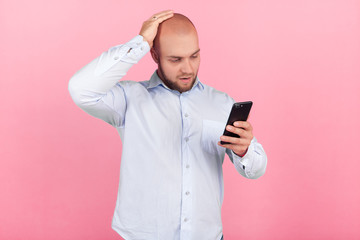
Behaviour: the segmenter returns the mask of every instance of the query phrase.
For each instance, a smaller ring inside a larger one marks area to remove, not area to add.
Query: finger
[[[248,130],[252,130],[252,124],[251,126],[250,122],[246,121],[235,121],[234,124],[235,127],[244,128],[242,129]]]
[[[233,145],[240,146],[246,146],[246,147],[250,145],[251,141],[251,139],[249,138],[240,138],[225,136],[224,135],[220,137],[221,141],[226,142],[228,142]]]
[[[240,138],[245,139],[251,140],[253,137],[252,130],[245,130],[242,128],[234,127],[230,125],[227,125],[226,130],[235,134],[239,136]]]
[[[173,10],[165,10],[167,11],[163,11],[152,15],[150,19],[151,20],[157,19],[170,14],[173,14]]]
[[[234,146],[233,144],[221,144],[220,140],[218,143],[218,145],[225,148],[229,148],[229,149],[233,150]]]
[[[240,153],[245,153],[247,151],[248,147],[246,146],[242,146],[231,144],[221,144],[221,142],[216,143],[220,146],[231,150],[235,153],[239,152]],[[242,154],[237,154],[240,155],[244,155]]]
[[[230,143],[231,144],[241,144],[242,140],[241,138],[233,137],[225,136],[223,135],[220,137],[221,141]]]
[[[236,127],[245,129],[248,128],[248,122],[244,121],[236,121],[232,124]]]
[[[160,17],[161,16],[165,15],[169,13],[173,13],[173,10],[166,10],[159,12],[153,15],[154,16]]]
[[[159,24],[164,21],[172,17],[173,17],[174,14],[173,13],[169,13],[160,17],[158,17],[153,21],[157,21]]]
[[[235,127],[230,125],[227,125],[226,128],[226,130],[240,136],[241,137],[246,137],[248,135],[246,131],[247,130],[245,130],[242,128]]]
[[[218,145],[225,148],[232,150],[233,152],[239,156],[241,156],[245,155],[245,152],[246,154],[248,148],[246,147],[240,147],[236,145],[230,144],[226,144],[222,145],[221,142],[218,142]],[[240,153],[242,154],[237,154]]]

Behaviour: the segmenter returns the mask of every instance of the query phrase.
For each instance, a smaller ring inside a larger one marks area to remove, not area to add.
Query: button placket
[[[192,198],[190,193],[191,191],[191,172],[190,165],[191,155],[189,149],[190,146],[189,143],[191,139],[191,134],[189,133],[191,120],[187,111],[187,103],[186,105],[187,95],[180,94],[180,101],[182,116],[183,130],[182,134],[183,138],[182,151],[183,152],[182,157],[182,169],[183,167],[182,176],[182,184],[183,188],[181,206],[181,219],[183,219],[182,223],[180,228],[182,233],[181,236],[188,236],[191,230],[191,226],[187,223],[190,221],[192,213]]]

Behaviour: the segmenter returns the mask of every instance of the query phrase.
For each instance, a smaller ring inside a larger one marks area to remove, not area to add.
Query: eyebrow
[[[177,56],[168,56],[168,58],[181,58],[183,57]],[[196,54],[201,50],[199,49],[192,54],[191,55],[191,56]]]

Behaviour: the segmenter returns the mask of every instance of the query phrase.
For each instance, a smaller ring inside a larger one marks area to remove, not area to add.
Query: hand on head
[[[153,15],[149,19],[144,22],[141,29],[139,34],[147,41],[151,49],[152,45],[153,47],[153,42],[157,34],[159,24],[168,19],[172,17],[173,17],[174,14],[172,10],[166,10]]]

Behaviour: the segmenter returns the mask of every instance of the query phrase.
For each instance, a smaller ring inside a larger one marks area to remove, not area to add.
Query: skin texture
[[[139,34],[143,36],[144,41],[147,41],[151,49],[151,54],[153,59],[158,65],[157,73],[161,80],[171,89],[176,90],[181,93],[191,89],[196,79],[198,73],[200,62],[200,51],[197,31],[191,21],[186,17],[180,14],[175,13],[171,10],[166,10],[153,15],[143,23],[142,27]],[[221,145],[219,140],[218,145],[231,149],[237,155],[242,156],[246,153],[251,141],[253,137],[251,124],[247,121],[246,122],[238,121],[232,126],[228,125],[227,130],[240,136],[240,138],[221,136],[220,139],[232,144]]]

